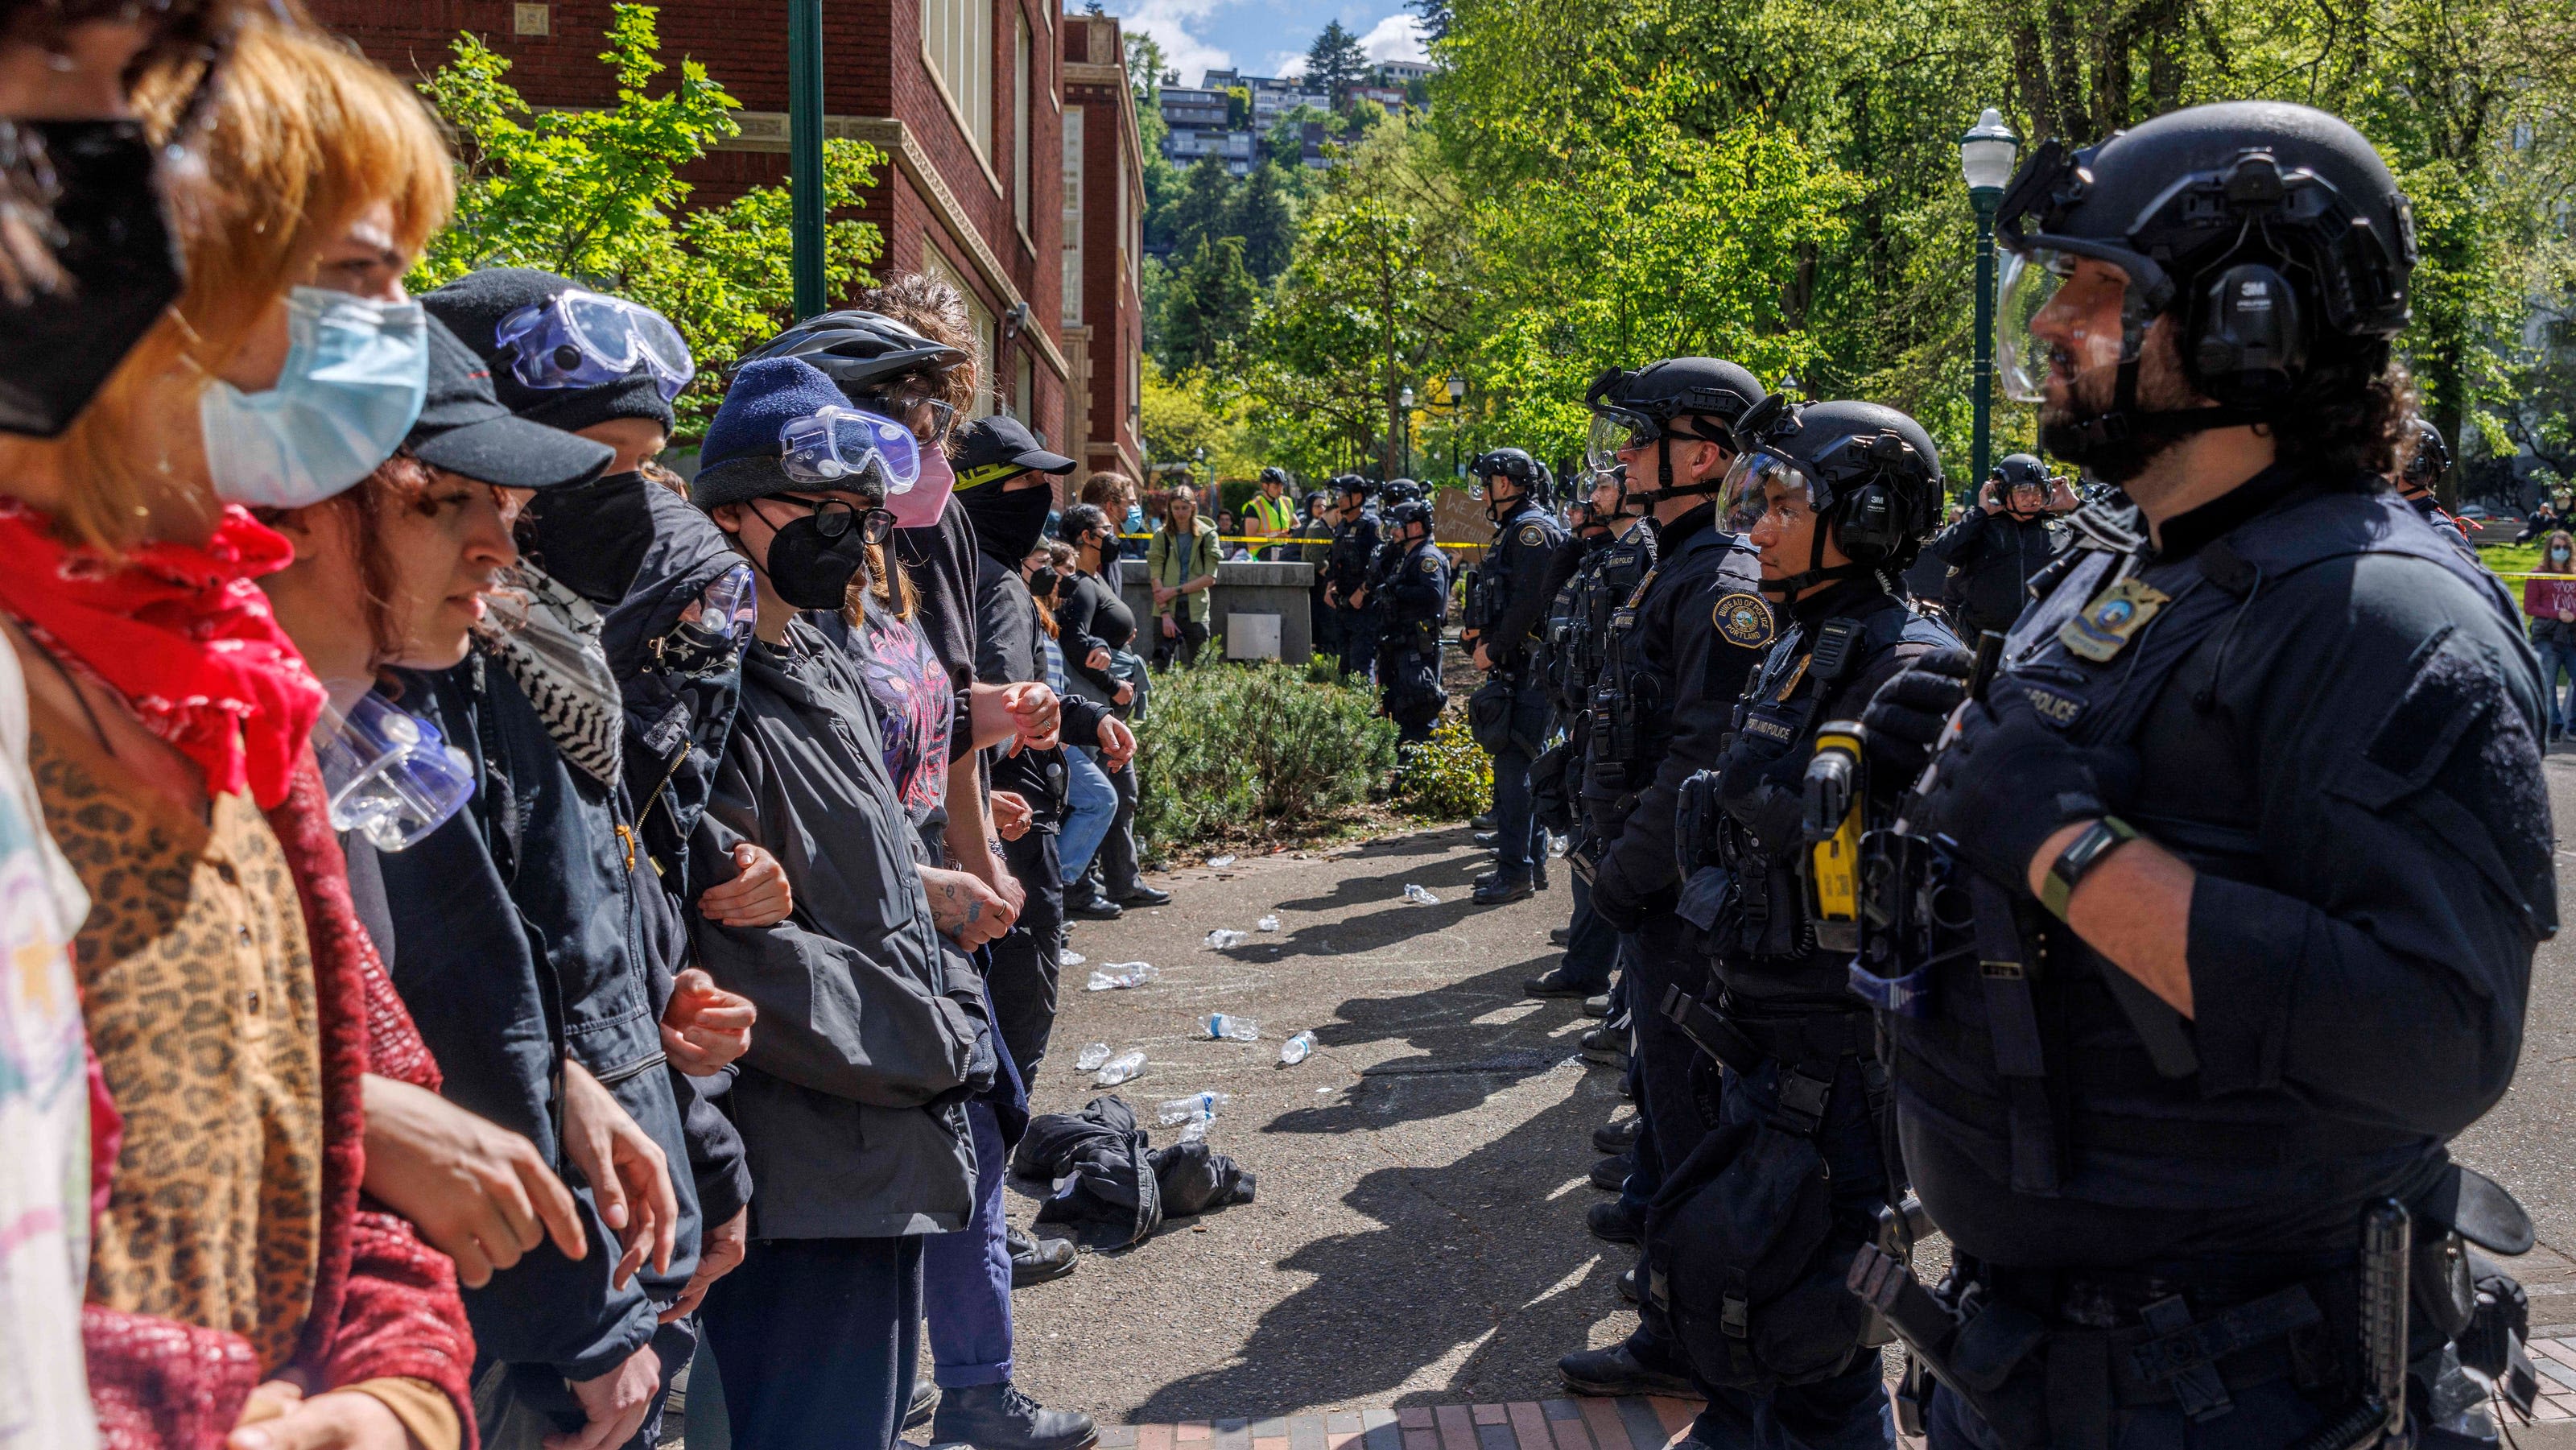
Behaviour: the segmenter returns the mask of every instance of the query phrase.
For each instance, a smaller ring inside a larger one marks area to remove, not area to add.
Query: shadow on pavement
[[[1478,1023],[1474,1018],[1530,1000],[1521,994],[1520,983],[1551,957],[1552,952],[1407,996],[1349,998],[1336,1011],[1334,1020],[1314,1030],[1326,1051],[1401,1038],[1418,1053],[1374,1062],[1360,1071],[1360,1080],[1332,1104],[1283,1112],[1262,1129],[1266,1133],[1328,1133],[1375,1129],[1473,1110],[1510,1085],[1562,1066],[1576,1052],[1572,1043],[1555,1035],[1576,1013],[1572,1004],[1547,1001],[1503,1024]]]

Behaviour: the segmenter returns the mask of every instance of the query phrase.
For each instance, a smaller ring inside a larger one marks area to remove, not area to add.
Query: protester
[[[1199,515],[1196,490],[1182,482],[1169,491],[1166,517],[1147,549],[1146,561],[1155,604],[1156,630],[1152,653],[1154,669],[1167,669],[1176,657],[1183,668],[1192,667],[1209,636],[1210,595],[1221,553],[1217,528]]]
[[[2547,739],[2553,742],[2565,737],[2576,718],[2576,577],[2549,576],[2576,576],[2576,535],[2562,529],[2548,534],[2536,573],[2524,581],[2522,602],[2534,648],[2540,659],[2550,714]],[[2568,679],[2567,692],[2562,695],[2559,683],[2562,672]]]
[[[1139,719],[1147,701],[1148,677],[1143,660],[1130,651],[1138,633],[1134,615],[1118,588],[1118,541],[1108,516],[1096,505],[1085,504],[1066,511],[1059,523],[1059,535],[1076,550],[1074,586],[1058,596],[1057,619],[1071,682],[1076,692],[1111,709],[1122,721]],[[1087,757],[1103,771],[1116,796],[1115,813],[1088,862],[1069,858],[1065,863],[1068,917],[1095,920],[1116,920],[1127,905],[1158,906],[1170,901],[1169,893],[1142,883],[1133,823],[1142,783],[1132,761],[1114,767],[1095,750]],[[1127,481],[1115,474],[1094,474],[1083,489],[1087,498],[1127,489]]]

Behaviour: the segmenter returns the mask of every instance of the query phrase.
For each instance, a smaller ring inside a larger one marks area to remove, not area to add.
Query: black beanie
[[[506,362],[497,362],[496,330],[503,319],[524,307],[582,288],[582,284],[554,274],[527,268],[493,268],[473,272],[422,296],[419,302],[491,366],[493,388],[501,404],[520,417],[569,432],[623,417],[651,419],[668,432],[676,423],[672,405],[663,398],[653,375],[643,372],[616,382],[585,388],[532,388],[522,384]]]

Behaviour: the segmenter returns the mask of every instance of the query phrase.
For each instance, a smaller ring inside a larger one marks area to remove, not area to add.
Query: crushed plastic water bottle
[[[1208,858],[1206,864],[1211,868],[1220,869],[1233,865],[1237,858],[1233,854],[1228,854]]]
[[[1301,1063],[1309,1057],[1317,1044],[1313,1030],[1302,1030],[1283,1043],[1280,1050],[1279,1061],[1282,1066],[1294,1066]]]
[[[1096,991],[1131,988],[1157,979],[1159,973],[1150,963],[1140,962],[1112,963],[1091,973],[1087,985],[1087,990]]]
[[[1407,883],[1404,888],[1403,895],[1405,900],[1414,904],[1433,906],[1440,904],[1439,898],[1429,890],[1417,884]]]
[[[1205,1024],[1209,1040],[1229,1040],[1247,1042],[1258,1040],[1259,1035],[1258,1024],[1254,1019],[1220,1013],[1209,1015]]]
[[[1075,1066],[1078,1071],[1089,1072],[1099,1069],[1111,1057],[1111,1049],[1107,1043],[1092,1043],[1082,1048],[1076,1059]]]
[[[1263,933],[1273,933],[1279,931],[1281,924],[1280,918],[1276,914],[1260,917],[1256,923],[1256,930]]]
[[[1178,1141],[1182,1143],[1202,1142],[1207,1138],[1210,1124],[1209,1120],[1204,1118],[1193,1118],[1183,1126],[1178,1136]]]
[[[1212,950],[1225,950],[1237,946],[1247,939],[1247,933],[1238,930],[1224,929],[1217,929],[1209,932],[1203,941],[1203,947]]]
[[[1100,1067],[1095,1077],[1095,1085],[1103,1087],[1114,1086],[1131,1080],[1140,1074],[1147,1061],[1146,1053],[1140,1049],[1134,1049],[1109,1060]]]
[[[1156,1110],[1157,1121],[1160,1126],[1171,1127],[1194,1121],[1211,1121],[1221,1108],[1231,1100],[1231,1094],[1210,1091],[1160,1103]]]
[[[1570,838],[1566,836],[1550,835],[1548,853],[1553,858],[1561,859],[1566,856],[1570,843]]]
[[[1060,953],[1060,966],[1073,967],[1082,966],[1088,964],[1088,958],[1083,954],[1068,949]]]

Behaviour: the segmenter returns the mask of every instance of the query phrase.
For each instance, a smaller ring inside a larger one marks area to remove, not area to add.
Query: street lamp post
[[[1467,390],[1467,382],[1463,374],[1452,372],[1445,381],[1452,415],[1452,468],[1453,478],[1461,476],[1460,435],[1463,425],[1463,400]]]
[[[1993,384],[1997,265],[1994,227],[1999,203],[2015,169],[2019,140],[1994,108],[1984,108],[1976,125],[1959,140],[1961,167],[1976,217],[1977,235],[1971,489],[1981,488],[1989,472],[1991,453],[1990,418]]]
[[[824,251],[823,115],[824,111],[821,0],[789,0],[791,217],[793,308],[800,319],[818,314],[827,307]]]
[[[1411,430],[1411,414],[1415,406],[1416,396],[1412,387],[1408,384],[1401,389],[1399,396],[1404,464],[1404,476],[1411,477],[1413,473]]]

